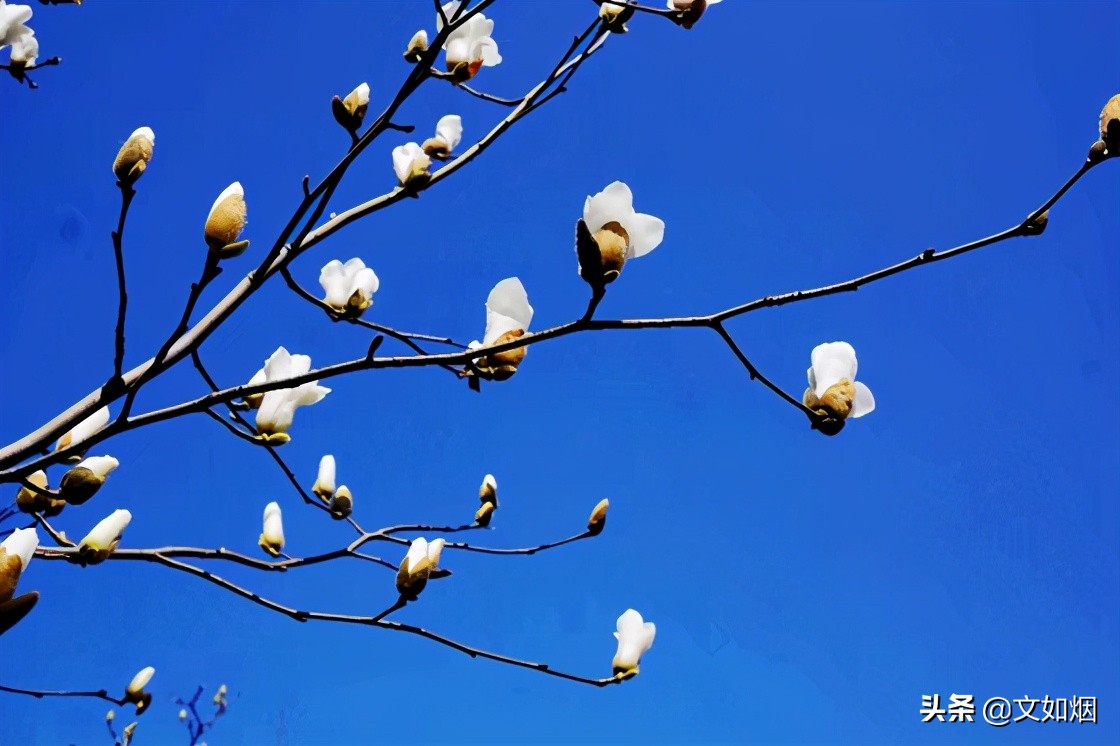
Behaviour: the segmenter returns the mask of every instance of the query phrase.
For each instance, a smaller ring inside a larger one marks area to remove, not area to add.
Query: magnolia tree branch
[[[62,57],[55,56],[31,65],[16,63],[0,64],[0,69],[8,71],[11,76],[19,83],[26,83],[30,89],[35,89],[39,87],[26,73],[46,67],[57,66],[62,62]]]
[[[68,698],[94,698],[104,700],[122,707],[127,702],[122,698],[114,698],[104,689],[93,691],[60,691],[27,689],[0,685],[0,692],[5,692],[30,696],[38,699],[63,697]]]

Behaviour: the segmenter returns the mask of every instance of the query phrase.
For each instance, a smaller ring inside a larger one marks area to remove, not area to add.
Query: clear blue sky
[[[321,453],[334,452],[364,525],[466,520],[484,472],[498,476],[503,506],[479,543],[530,545],[576,532],[601,496],[613,504],[601,538],[533,557],[505,559],[446,552],[454,577],[434,584],[398,618],[505,653],[590,675],[609,675],[615,617],[632,605],[659,627],[638,679],[602,691],[467,657],[419,639],[382,631],[289,621],[201,581],[155,566],[111,562],[88,569],[36,560],[20,586],[44,592],[31,618],[0,640],[0,683],[47,688],[122,687],[139,667],[155,665],[154,704],[137,731],[143,746],[181,742],[173,697],[228,682],[232,707],[210,744],[693,744],[1120,743],[1120,510],[1117,506],[1120,392],[1120,162],[1093,171],[1053,212],[1045,236],[1000,245],[845,295],[746,316],[731,328],[762,371],[799,393],[812,346],[838,338],[853,342],[879,409],[830,440],[746,375],[712,332],[681,330],[575,336],[533,347],[517,377],[474,394],[438,370],[373,373],[332,380],[326,401],[299,413],[286,456],[309,485]],[[727,0],[688,33],[656,18],[639,18],[576,78],[569,92],[515,128],[481,159],[426,194],[339,233],[294,268],[308,286],[328,259],[362,256],[382,279],[371,320],[468,340],[482,334],[484,296],[498,279],[517,274],[528,289],[538,329],[578,317],[587,301],[571,245],[584,197],[618,178],[632,185],[639,208],[667,221],[664,245],[628,268],[600,308],[603,318],[710,312],[757,296],[829,282],[997,231],[1021,219],[1077,168],[1096,133],[1096,115],[1120,82],[1120,7],[1115,3],[768,3]],[[2,82],[0,441],[12,441],[103,381],[110,370],[116,296],[110,240],[119,202],[109,167],[120,143],[138,125],[153,126],[158,142],[125,233],[130,297],[128,363],[144,360],[173,325],[202,258],[201,224],[216,193],[236,178],[246,186],[252,247],[218,282],[223,288],[251,267],[299,200],[300,177],[323,175],[347,145],[330,114],[329,97],[368,79],[376,111],[408,71],[399,54],[415,29],[434,26],[430,2],[90,2],[81,8],[34,6],[43,55],[62,54],[64,65],[39,72],[37,92]],[[120,437],[103,448],[123,463],[96,499],[59,517],[59,527],[77,536],[117,506],[134,512],[124,545],[198,544],[255,552],[262,507],[274,499],[284,507],[290,553],[309,555],[348,541],[348,529],[301,505],[268,459],[199,415]],[[333,324],[274,282],[203,347],[221,383],[244,382],[279,344],[323,364],[357,356],[368,342],[361,330]],[[527,89],[595,10],[589,2],[507,2],[492,13],[504,63],[479,75],[478,87],[505,96]],[[394,600],[391,573],[363,564],[340,564],[272,577],[221,567],[228,577],[302,608],[373,614]],[[1099,698],[1100,724],[921,724],[922,694]],[[104,744],[103,702],[34,700],[0,695],[0,744]],[[468,143],[505,113],[434,81],[398,117],[426,133],[443,113],[461,113]],[[392,187],[389,149],[407,138],[390,132],[352,170],[331,208],[340,210]],[[203,390],[188,366],[142,396],[146,408]]]

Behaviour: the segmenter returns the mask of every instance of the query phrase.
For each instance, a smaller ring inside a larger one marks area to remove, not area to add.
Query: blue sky
[[[503,500],[492,529],[471,539],[492,546],[528,546],[579,531],[596,500],[611,497],[610,525],[600,538],[527,558],[444,554],[454,578],[434,584],[397,618],[491,649],[588,675],[609,675],[615,617],[632,605],[659,627],[638,679],[601,691],[486,662],[394,632],[294,623],[200,581],[156,566],[111,562],[85,569],[36,559],[20,585],[44,593],[32,617],[0,640],[0,684],[46,688],[119,688],[143,665],[158,668],[138,744],[180,743],[173,698],[228,682],[232,707],[209,743],[348,744],[1115,743],[1120,735],[1120,512],[1117,508],[1120,172],[1114,162],[1092,171],[1052,213],[1047,231],[838,296],[745,316],[730,328],[763,373],[799,393],[812,346],[838,338],[853,342],[879,409],[829,440],[755,382],[707,330],[583,334],[534,346],[517,377],[474,394],[438,370],[369,373],[332,380],[326,401],[299,413],[285,456],[308,485],[321,453],[333,452],[365,526],[465,520],[483,473],[497,475]],[[382,278],[371,320],[469,341],[482,333],[484,296],[497,280],[516,274],[528,288],[537,330],[578,317],[587,299],[570,244],[584,198],[618,178],[633,186],[637,208],[667,221],[665,243],[627,268],[600,308],[602,318],[706,313],[763,295],[849,278],[932,247],[943,248],[1014,225],[1075,171],[1096,134],[1096,116],[1120,80],[1120,7],[1115,3],[762,3],[727,0],[688,33],[656,18],[638,18],[575,78],[571,90],[520,124],[480,159],[422,196],[347,228],[294,266],[309,287],[327,259],[361,256]],[[34,6],[42,52],[66,61],[38,74],[39,91],[0,84],[4,126],[0,365],[0,442],[14,440],[95,387],[110,371],[116,298],[110,240],[119,202],[109,167],[122,140],[140,124],[157,132],[156,157],[140,184],[125,236],[129,286],[128,364],[147,358],[174,324],[202,258],[201,226],[214,195],[236,178],[246,187],[252,248],[216,283],[225,289],[260,256],[297,203],[302,175],[322,176],[346,148],[328,101],[368,79],[376,111],[408,72],[399,54],[416,28],[434,26],[429,2],[407,2],[88,3],[80,8]],[[123,463],[94,501],[61,515],[57,526],[77,536],[117,506],[134,512],[125,546],[219,545],[254,553],[264,503],[282,503],[291,554],[314,554],[349,541],[348,529],[303,506],[267,458],[198,415],[119,437],[102,447]],[[207,342],[202,352],[222,384],[243,383],[279,344],[324,364],[358,356],[368,341],[363,331],[333,324],[274,281]],[[504,63],[478,76],[477,86],[502,96],[527,90],[595,10],[590,2],[506,2],[492,12]],[[269,577],[222,567],[227,577],[301,608],[372,614],[394,601],[391,573],[363,564],[338,564]],[[921,724],[921,696],[1098,697],[1099,724]],[[0,695],[0,744],[104,743],[103,702],[39,701]],[[425,134],[443,113],[461,113],[468,142],[506,113],[433,81],[399,115]],[[406,136],[390,132],[355,165],[331,206],[338,211],[393,187],[389,150]],[[138,406],[153,408],[203,391],[186,366],[147,389]]]

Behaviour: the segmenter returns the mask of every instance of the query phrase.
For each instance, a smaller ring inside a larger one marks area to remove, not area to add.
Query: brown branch
[[[0,64],[0,69],[8,71],[11,76],[19,83],[26,83],[30,89],[37,89],[39,86],[26,73],[43,67],[58,66],[63,59],[57,55],[35,64],[29,65],[18,63]]]
[[[39,699],[50,697],[63,697],[94,698],[104,700],[120,706],[126,705],[126,700],[115,698],[109,695],[107,690],[85,691],[59,691],[26,689],[0,685],[0,691],[16,694],[26,695]]]
[[[119,297],[117,318],[115,332],[115,350],[113,374],[109,387],[123,387],[122,373],[125,348],[125,324],[127,305],[126,278],[123,251],[123,235],[129,207],[136,192],[132,186],[118,181],[122,199],[117,229],[112,234]]]
[[[733,338],[722,323],[716,322],[711,326],[719,335],[748,372],[751,380],[757,380],[783,399],[806,414],[812,422],[816,422],[821,418],[818,414],[806,406],[799,400],[790,395],[771,381],[758,370],[742,351]]]

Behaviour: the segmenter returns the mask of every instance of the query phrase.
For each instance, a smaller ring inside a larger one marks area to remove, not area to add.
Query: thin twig
[[[112,237],[118,285],[119,297],[117,318],[115,332],[115,352],[112,385],[117,386],[123,386],[122,374],[125,349],[125,326],[127,303],[126,278],[123,251],[123,235],[129,207],[136,192],[131,186],[122,182],[117,182],[121,192],[121,206],[117,229],[112,233]]]
[[[85,691],[60,691],[27,689],[0,685],[0,691],[30,696],[37,699],[61,697],[94,698],[110,702],[122,707],[126,702],[123,698],[119,699],[109,695],[107,690]]]

